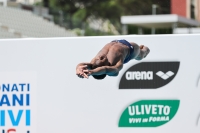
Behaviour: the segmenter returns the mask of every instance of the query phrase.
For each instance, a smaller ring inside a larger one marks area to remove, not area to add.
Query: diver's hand
[[[88,75],[86,76],[89,76],[93,74],[94,74],[93,70],[89,70],[87,69],[82,71],[86,74]]]
[[[88,76],[85,72],[84,74],[84,70],[87,70],[88,66],[86,65],[78,65],[76,68],[76,75],[80,78],[88,78]]]

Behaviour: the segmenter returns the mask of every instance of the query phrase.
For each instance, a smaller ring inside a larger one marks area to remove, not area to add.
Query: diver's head
[[[98,56],[100,57],[96,58],[92,66],[92,69],[94,69],[98,67],[105,66],[109,66],[110,64],[106,56]],[[92,75],[94,78],[100,80],[105,78],[106,76],[106,74],[101,74],[103,75]]]

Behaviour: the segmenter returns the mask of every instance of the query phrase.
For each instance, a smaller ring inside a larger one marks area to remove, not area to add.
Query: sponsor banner
[[[162,125],[172,120],[172,119],[176,114],[178,110],[180,102],[179,100],[140,100],[128,106],[123,112],[119,120],[118,126],[121,127],[157,127]]]
[[[36,86],[36,78],[35,74],[31,72],[32,73],[26,72],[28,73],[22,72],[23,73],[17,72],[18,73],[13,72],[10,72],[6,73],[0,73],[0,133],[27,133],[36,132],[36,118],[36,100],[35,96]]]
[[[135,65],[129,68],[123,75],[120,81],[119,85],[119,89],[156,89],[166,85],[167,84],[173,80],[177,73],[179,68],[180,62],[176,61],[178,62],[143,62]]]
[[[178,133],[200,133],[200,109],[199,105],[200,97],[200,61],[198,61],[200,45],[200,35],[185,35],[139,36],[132,35],[128,36],[122,36],[63,38],[53,38],[49,39],[45,38],[33,39],[0,40],[1,47],[0,50],[1,55],[0,58],[1,63],[0,68],[0,100],[1,104],[0,109],[0,133],[60,133],[64,132],[71,133],[102,133],[106,132],[115,133],[131,133],[135,132],[144,133]],[[139,61],[133,60],[125,64],[117,77],[112,77],[108,76],[102,80],[96,80],[91,76],[87,79],[78,78],[75,73],[76,65],[82,62],[89,62],[105,44],[113,40],[122,38],[130,42],[147,45],[151,50],[150,54],[143,60]],[[8,73],[5,71],[25,71],[34,70],[37,74],[28,72]],[[34,104],[37,98],[38,104]],[[38,108],[39,113],[34,112]],[[35,130],[37,122],[37,132]],[[4,91],[1,90],[4,85]],[[37,88],[37,97],[35,94]],[[33,120],[37,117],[37,121]],[[8,92],[6,88],[9,88]]]

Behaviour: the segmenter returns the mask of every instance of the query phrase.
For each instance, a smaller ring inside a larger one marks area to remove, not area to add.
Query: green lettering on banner
[[[119,120],[118,126],[121,127],[157,127],[162,125],[168,122],[174,117],[178,110],[180,102],[180,100],[140,100],[142,101],[138,101],[128,106],[124,111],[121,116]]]

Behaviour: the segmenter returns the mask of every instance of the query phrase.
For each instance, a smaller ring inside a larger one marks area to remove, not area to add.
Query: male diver
[[[90,63],[81,63],[77,65],[76,70],[76,75],[81,78],[87,78],[91,75],[96,79],[103,79],[107,76],[105,75],[112,76],[117,76],[120,70],[122,69],[123,65],[123,64],[127,63],[131,60],[135,59],[136,60],[141,60],[147,56],[149,54],[150,50],[149,48],[143,45],[140,45],[140,46],[135,43],[126,41],[127,40],[115,40],[105,45],[92,60]]]

